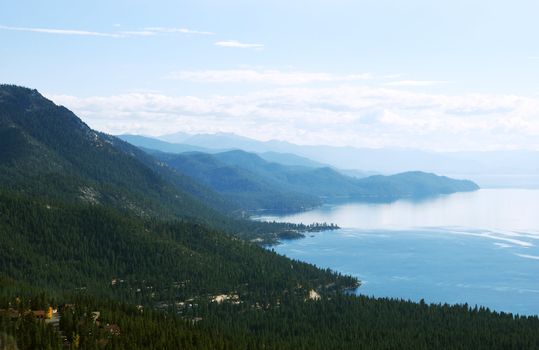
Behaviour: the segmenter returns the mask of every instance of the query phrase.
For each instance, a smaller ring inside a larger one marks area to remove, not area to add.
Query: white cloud
[[[234,40],[227,40],[225,41],[218,41],[214,43],[214,45],[224,47],[231,48],[252,49],[259,49],[259,50],[264,48],[264,44],[245,43]]]
[[[137,31],[122,31],[118,33],[122,36],[153,36],[157,34],[157,33],[152,31],[146,30],[141,30]]]
[[[539,260],[539,256],[534,255],[522,254],[515,253],[516,256],[517,254],[517,256],[530,259]]]
[[[24,27],[16,27],[0,25],[1,30],[19,31],[39,33],[62,35],[96,36],[101,37],[105,37],[120,38],[141,36],[145,37],[168,33],[194,34],[197,35],[213,35],[216,33],[210,32],[193,30],[186,28],[151,27],[144,28],[143,30],[126,30],[114,32],[100,32],[83,30],[48,28]],[[114,28],[120,28],[121,24],[114,24]]]
[[[310,83],[323,82],[363,81],[362,80],[370,79],[370,74],[337,75],[328,73],[314,72],[290,71],[268,70],[246,69],[238,69],[234,70],[201,70],[172,72],[167,78],[176,80],[207,83],[263,83],[281,85],[294,85]]]
[[[152,32],[167,33],[181,33],[185,34],[204,35],[215,35],[215,33],[214,32],[206,31],[202,31],[194,30],[186,28],[161,27],[160,27],[148,27],[144,28],[144,30]]]
[[[385,83],[384,85],[390,86],[401,87],[422,87],[439,85],[449,83],[446,81],[442,81],[422,80],[402,80],[398,81],[394,81]]]
[[[0,25],[0,29],[5,30],[16,31],[20,31],[51,34],[64,35],[94,36],[107,37],[120,37],[123,35],[116,33],[111,33],[99,32],[83,30],[63,29],[47,28],[21,27],[16,27],[6,26]]]
[[[407,147],[434,150],[457,150],[515,148],[539,149],[539,98],[535,98],[507,95],[467,95],[453,96],[412,92],[391,88],[343,85],[335,87],[320,88],[304,87],[283,87],[253,92],[241,95],[218,95],[209,97],[181,96],[171,96],[155,93],[132,93],[113,96],[102,96],[82,98],[70,96],[48,96],[53,100],[72,109],[94,128],[115,134],[126,132],[157,135],[178,131],[193,132],[232,132],[259,139],[279,139],[302,144],[318,144],[351,145],[359,147]]]

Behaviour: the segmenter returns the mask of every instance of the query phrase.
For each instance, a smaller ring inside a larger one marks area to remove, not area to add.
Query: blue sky
[[[539,148],[539,48],[537,44],[539,3],[535,1],[344,1],[157,1],[4,1],[0,5],[0,74],[2,82],[19,84],[36,88],[55,101],[72,109],[92,127],[111,133],[127,132],[156,135],[177,131],[198,132],[233,132],[260,139],[276,138],[299,143],[325,143],[366,147],[404,147],[445,150],[462,149]]]

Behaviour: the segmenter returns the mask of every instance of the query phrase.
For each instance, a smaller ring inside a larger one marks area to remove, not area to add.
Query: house
[[[46,317],[46,311],[44,310],[32,310],[31,312],[34,316],[35,317],[39,319],[45,319]]]
[[[49,308],[45,310],[32,310],[31,312],[34,316],[35,317],[39,319],[51,319],[53,316],[53,308],[49,306]]]

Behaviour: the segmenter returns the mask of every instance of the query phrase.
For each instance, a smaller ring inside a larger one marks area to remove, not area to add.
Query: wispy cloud
[[[205,31],[199,31],[186,28],[154,27],[147,27],[140,30],[126,30],[110,32],[101,32],[85,30],[50,28],[26,27],[17,27],[0,25],[0,30],[20,31],[29,32],[50,34],[63,35],[95,36],[100,37],[122,38],[131,37],[145,37],[154,36],[162,34],[172,34],[176,33],[190,35],[213,35],[216,33]],[[115,24],[114,28],[120,28],[121,24]]]
[[[365,80],[371,78],[370,74],[361,74],[337,75],[329,73],[317,72],[289,71],[269,70],[244,69],[237,69],[233,70],[189,70],[173,72],[166,77],[169,79],[206,83],[263,83],[279,85],[294,85],[321,82],[332,82],[355,81]]]
[[[111,33],[91,31],[83,30],[65,29],[47,28],[25,27],[16,27],[0,25],[0,29],[5,30],[30,32],[51,34],[62,35],[69,35],[88,36],[111,37],[122,37],[122,34],[118,33]]]
[[[214,45],[222,47],[232,48],[249,49],[256,49],[260,50],[264,48],[264,44],[249,43],[245,43],[235,40],[228,40],[224,41],[218,41],[214,43]]]
[[[180,33],[184,34],[203,35],[215,35],[216,33],[208,31],[204,31],[194,30],[187,28],[162,27],[145,27],[144,30],[157,33]]]
[[[524,254],[520,254],[516,253],[518,254],[514,254],[520,257],[526,258],[530,259],[539,260],[539,256],[533,255]]]
[[[135,31],[123,31],[119,32],[120,35],[124,37],[135,36],[145,36],[145,37],[149,36],[153,36],[157,34],[157,33],[152,31],[146,30],[139,30]]]
[[[422,87],[440,85],[449,83],[447,81],[443,81],[423,80],[400,80],[398,81],[394,81],[385,83],[384,85],[388,86],[401,87]]]

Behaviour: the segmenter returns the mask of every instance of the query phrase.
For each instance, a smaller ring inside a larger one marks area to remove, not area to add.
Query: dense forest
[[[240,219],[236,212],[239,208],[211,189],[176,170],[161,164],[149,155],[113,137],[94,132],[69,111],[45,99],[35,90],[2,85],[0,93],[0,349],[338,349],[348,348],[383,349],[524,349],[539,348],[539,319],[495,312],[466,305],[430,305],[399,300],[376,299],[350,294],[361,284],[356,278],[281,256],[259,244],[285,237],[296,237],[305,231],[332,229],[331,225],[297,225],[278,223],[261,223]]]

